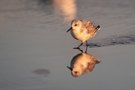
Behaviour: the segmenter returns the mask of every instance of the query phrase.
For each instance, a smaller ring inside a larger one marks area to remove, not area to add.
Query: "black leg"
[[[75,49],[80,49],[80,45],[81,46],[84,44],[82,43],[77,47],[72,48]]]
[[[81,48],[76,48],[82,53],[83,53],[83,50],[79,49]]]

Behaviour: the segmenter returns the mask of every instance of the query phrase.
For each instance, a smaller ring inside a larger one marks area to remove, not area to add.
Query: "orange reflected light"
[[[63,16],[65,17],[63,18],[67,21],[70,21],[74,19],[75,19],[76,15],[76,5],[75,1],[77,0],[53,0],[53,4],[55,9],[57,13]]]

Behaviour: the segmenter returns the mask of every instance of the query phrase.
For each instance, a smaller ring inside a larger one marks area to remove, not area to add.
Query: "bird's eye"
[[[78,74],[78,72],[76,71],[73,73]]]
[[[75,26],[79,25],[77,24],[73,25]]]

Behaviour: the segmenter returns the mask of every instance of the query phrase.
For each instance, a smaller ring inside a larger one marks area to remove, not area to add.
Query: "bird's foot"
[[[72,49],[76,49],[82,52],[84,51],[79,48],[81,47],[75,47]]]
[[[75,47],[72,49],[80,49],[80,47]]]

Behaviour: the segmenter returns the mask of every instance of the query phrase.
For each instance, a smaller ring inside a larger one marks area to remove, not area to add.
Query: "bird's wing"
[[[82,20],[83,26],[84,27],[86,28],[87,32],[92,34],[93,32],[93,35],[96,31],[96,29],[94,25],[91,21],[86,20]]]
[[[86,20],[82,20],[82,23],[84,27],[88,27],[91,23],[90,21]]]
[[[95,67],[95,63],[93,62],[89,62],[88,65],[87,70],[91,72],[91,70],[92,72]]]

